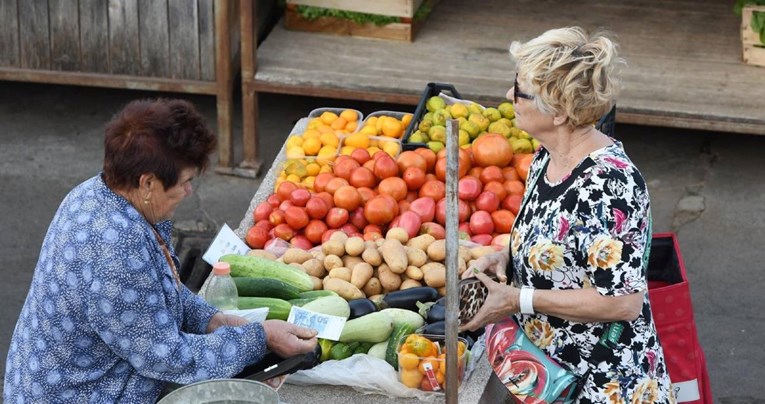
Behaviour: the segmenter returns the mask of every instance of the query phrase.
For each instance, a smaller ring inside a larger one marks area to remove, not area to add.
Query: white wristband
[[[531,287],[525,286],[521,288],[520,293],[519,299],[520,311],[522,314],[531,315],[535,314],[533,303],[533,294],[535,289]]]

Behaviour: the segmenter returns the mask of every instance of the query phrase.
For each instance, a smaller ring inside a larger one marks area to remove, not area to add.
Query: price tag
[[[306,310],[299,307],[293,306],[288,317],[287,322],[318,331],[318,338],[321,338],[336,341],[338,340],[345,324],[346,319],[342,317],[327,315]]]
[[[250,249],[234,232],[227,224],[224,224],[204,254],[202,258],[206,262],[211,265],[217,262],[221,256],[228,254],[234,254],[243,255],[247,253]]]

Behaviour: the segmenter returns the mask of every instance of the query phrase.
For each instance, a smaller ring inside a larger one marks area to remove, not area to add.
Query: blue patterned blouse
[[[183,286],[178,289],[170,268],[150,226],[127,200],[110,190],[99,175],[88,180],[73,189],[61,204],[46,235],[28,294],[13,335],[6,364],[3,399],[7,403],[112,403],[155,403],[166,382],[185,384],[208,379],[231,377],[264,356],[266,348],[264,329],[257,322],[241,327],[221,327],[212,334],[204,334],[208,323],[217,310]],[[171,249],[170,236],[172,225],[169,221],[157,225],[160,235]]]

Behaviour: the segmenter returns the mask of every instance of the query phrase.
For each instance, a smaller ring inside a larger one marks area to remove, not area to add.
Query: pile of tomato
[[[442,341],[437,342],[422,334],[410,334],[399,349],[398,356],[399,380],[408,387],[428,391],[438,391],[446,388],[446,360],[447,352]],[[458,380],[460,385],[464,377],[466,358],[466,345],[464,341],[458,341]],[[443,339],[443,335],[437,338]]]

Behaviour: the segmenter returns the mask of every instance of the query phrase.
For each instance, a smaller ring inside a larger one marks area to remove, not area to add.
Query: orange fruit
[[[313,156],[317,155],[320,150],[322,146],[322,142],[316,138],[309,138],[305,139],[302,145],[302,148],[305,154],[306,155]]]
[[[345,125],[344,129],[346,132],[350,133],[354,132],[357,128],[358,124],[358,122],[354,121],[350,121]]]
[[[339,117],[333,121],[330,125],[332,129],[339,130],[344,129],[344,128],[348,122],[344,118],[340,117]]]
[[[420,363],[418,356],[412,353],[404,353],[399,355],[399,368],[405,369],[416,370]]]
[[[402,117],[401,122],[404,127],[408,127],[408,126],[413,118],[413,114],[406,114]]]
[[[344,146],[350,146],[354,148],[366,148],[370,146],[370,141],[369,136],[363,133],[359,132],[354,134],[350,135],[344,139]]]
[[[338,117],[338,115],[333,112],[329,111],[324,111],[320,116],[321,121],[325,124],[327,125],[331,125]]]
[[[323,146],[328,146],[337,147],[339,143],[339,139],[337,135],[333,133],[329,132],[330,133],[321,133],[319,139],[321,142]]]
[[[441,363],[437,358],[433,357],[428,357],[423,359],[422,359],[419,364],[418,369],[423,375],[426,374],[425,364],[430,364],[433,372],[438,372]],[[445,364],[444,362],[444,366],[445,368]]]
[[[400,138],[403,133],[403,127],[400,121],[392,117],[388,117],[388,118],[384,120],[380,130],[384,136],[395,138]]]
[[[405,369],[400,372],[400,376],[401,382],[405,385],[410,388],[418,388],[423,378],[423,376],[418,370],[414,369]]]
[[[350,122],[354,122],[358,121],[358,113],[355,111],[348,109],[346,109],[341,112],[340,117],[344,118],[346,121]]]

